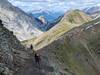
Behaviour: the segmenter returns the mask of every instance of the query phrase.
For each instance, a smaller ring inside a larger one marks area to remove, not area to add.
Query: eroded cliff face
[[[14,33],[8,30],[0,24],[0,63],[4,65],[5,65],[5,68],[6,66],[9,70],[10,71],[13,73],[10,75],[12,75],[16,72],[17,72],[23,68],[26,63],[26,60],[30,59],[29,55],[25,50],[25,49],[20,43],[17,39],[13,34]],[[5,74],[8,75],[10,74]]]
[[[57,40],[54,41],[54,42],[47,46],[42,49],[40,49],[40,53],[45,54],[43,55],[47,56],[49,61],[53,62],[54,63],[50,65],[54,65],[57,66],[57,63],[59,65],[58,68],[59,69],[67,75],[66,71],[67,72],[68,72],[73,75],[100,75],[100,46],[99,48],[100,42],[100,18],[98,18],[94,20],[84,24],[85,25],[83,25],[79,27],[74,28],[68,32],[66,33],[61,37]]]
[[[11,31],[15,32],[14,33],[14,35],[16,35],[18,39],[22,41],[23,40],[29,39],[35,37],[36,37],[42,33],[43,32],[34,27],[35,23],[36,25],[34,17],[32,17],[28,15],[20,9],[16,7],[15,7],[10,3],[6,0],[0,0],[0,18],[3,22],[4,26]]]

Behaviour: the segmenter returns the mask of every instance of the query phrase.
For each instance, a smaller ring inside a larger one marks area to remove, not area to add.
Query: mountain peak
[[[71,23],[81,24],[85,22],[87,22],[93,19],[88,15],[80,10],[76,9],[77,10],[72,10],[66,13],[64,18],[66,19]]]

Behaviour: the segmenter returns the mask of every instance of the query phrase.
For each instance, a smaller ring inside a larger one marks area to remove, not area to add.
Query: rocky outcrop
[[[3,68],[5,68],[4,72],[7,68],[9,72],[10,70],[13,74],[11,74],[12,75],[15,73],[16,72],[17,72],[22,68],[23,68],[26,63],[26,60],[30,58],[29,55],[25,50],[25,49],[20,43],[14,35],[13,37],[13,32],[12,31],[8,31],[7,29],[2,26],[2,24],[0,24],[0,64],[1,62],[0,67],[1,69],[2,65],[2,64],[6,66]],[[4,74],[6,75],[10,75],[10,74]]]

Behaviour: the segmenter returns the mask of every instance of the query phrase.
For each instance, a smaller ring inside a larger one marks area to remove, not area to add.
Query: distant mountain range
[[[36,11],[26,12],[34,16],[34,17],[38,17],[37,18],[42,15],[43,16],[44,16],[47,21],[50,22],[54,21],[56,19],[60,16],[64,14],[65,13],[55,12],[51,12],[47,10],[42,11],[44,10],[40,10]]]
[[[39,10],[41,11],[37,11],[37,13],[33,14],[35,13],[30,13],[31,16],[35,16],[37,19],[36,20],[40,22],[38,18],[38,17],[43,16],[46,22],[46,24],[38,23],[40,24],[35,25],[37,28],[43,31],[47,31],[51,28],[57,24],[57,22],[59,22],[62,17],[63,17],[64,13],[60,13],[50,12],[46,10],[47,11],[43,11]],[[95,18],[99,16],[100,14],[100,6],[96,6],[92,7],[88,7],[84,9],[83,8],[83,12],[84,12],[89,15],[93,18]],[[70,11],[72,11],[70,10],[68,11],[66,12],[68,13]]]
[[[63,16],[64,15],[58,17],[58,18],[51,22],[46,21],[45,18],[41,18],[43,19],[47,22],[45,23],[43,23],[42,20],[37,18],[35,19],[38,24],[36,25],[35,26],[39,29],[43,31],[47,31],[57,24],[57,22],[58,24],[60,20],[61,20]]]
[[[83,11],[84,11],[88,14],[92,16],[94,18],[100,15],[100,6],[96,6],[92,7],[89,7],[84,9]]]
[[[64,14],[61,14],[61,15],[57,13],[51,13],[41,12],[43,13],[39,12],[41,13],[37,13],[35,14],[29,13],[29,15],[35,17],[35,22],[36,20],[37,24],[35,24],[35,28],[36,27],[42,31],[47,31],[55,25],[60,21]],[[42,22],[44,19],[45,23]],[[39,18],[42,16],[42,19]]]

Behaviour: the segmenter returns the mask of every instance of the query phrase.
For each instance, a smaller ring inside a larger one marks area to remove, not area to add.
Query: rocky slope
[[[52,43],[49,45],[39,50],[40,52],[41,53],[48,57],[50,61],[51,60],[54,60],[53,63],[56,62],[54,63],[59,63],[60,67],[61,65],[60,69],[62,69],[66,71],[68,71],[73,75],[100,75],[100,18],[98,18],[94,20],[84,24],[82,26],[74,28],[68,32],[66,33],[57,40]]]
[[[48,57],[41,54],[41,62],[40,66],[35,63],[34,58],[33,51],[29,49],[28,49],[21,45],[21,44],[13,34],[13,33],[14,32],[10,31],[4,27],[3,26],[0,22],[0,75],[63,75],[61,69],[60,71],[57,67],[59,66],[54,67],[56,66],[53,66],[53,62],[52,64],[49,60],[48,62]]]
[[[15,33],[13,34],[16,35],[19,40],[24,40],[29,39],[33,37],[36,37],[42,33],[41,31],[34,27],[35,23],[35,19],[31,17],[24,12],[18,8],[13,6],[6,0],[0,0],[0,19],[4,21],[3,22],[5,25],[4,26]]]
[[[65,14],[65,15],[58,24],[57,24],[48,31],[46,32],[38,38],[36,39],[34,39],[36,40],[32,42],[32,40],[30,40],[27,42],[25,43],[28,44],[33,43],[35,45],[36,49],[42,48],[43,47],[49,44],[55,40],[58,39],[59,35],[60,36],[71,29],[78,26],[82,25],[82,24],[92,20],[91,17],[79,10],[75,10],[71,11],[66,13],[68,14]]]

